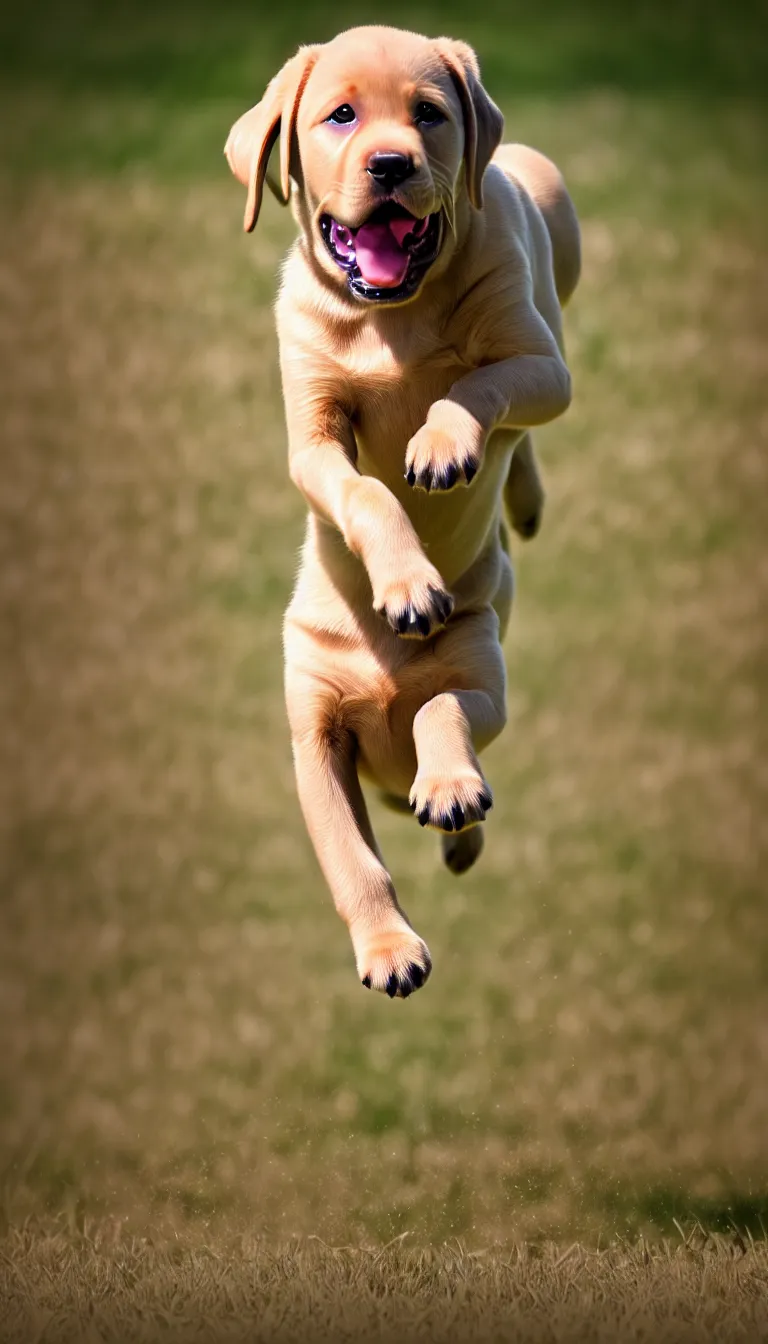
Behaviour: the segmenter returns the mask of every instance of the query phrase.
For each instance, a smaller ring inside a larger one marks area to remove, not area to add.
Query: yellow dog
[[[482,849],[481,823],[493,801],[477,755],[505,725],[505,670],[501,646],[514,594],[502,505],[522,537],[535,535],[544,497],[528,430],[562,415],[571,400],[570,378],[563,356],[561,309],[579,280],[580,248],[576,214],[557,168],[541,154],[519,145],[500,145],[503,118],[481,84],[476,56],[466,44],[378,26],[346,31],[326,45],[303,47],[272,80],[261,102],[237,121],[225,146],[230,167],[247,189],[245,229],[256,225],[271,150],[280,136],[280,195],[290,201],[301,232],[284,266],[276,314],[293,480],[310,506],[299,577],[285,620],[286,693],[300,802],[321,866],[351,937],[362,984],[403,998],[427,981],[430,953],[400,906],[369,822],[359,776],[442,834],[443,858],[454,873],[468,869]]]

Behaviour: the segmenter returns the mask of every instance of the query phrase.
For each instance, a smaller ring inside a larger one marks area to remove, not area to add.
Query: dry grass
[[[479,868],[458,883],[441,868],[433,842],[405,819],[375,812],[376,826],[405,905],[432,947],[436,969],[426,991],[396,1005],[359,990],[344,929],[334,916],[296,807],[281,689],[280,619],[292,582],[304,510],[288,480],[270,300],[290,225],[271,203],[255,240],[240,237],[240,191],[207,156],[188,176],[168,177],[151,158],[124,171],[56,165],[0,174],[3,256],[0,262],[0,667],[0,1170],[5,1218],[115,1219],[125,1231],[113,1249],[69,1236],[11,1232],[0,1261],[50,1292],[45,1340],[126,1260],[125,1313],[138,1271],[160,1275],[161,1245],[179,1245],[190,1275],[232,1277],[235,1302],[283,1255],[318,1255],[324,1272],[378,1283],[372,1252],[311,1253],[303,1238],[377,1247],[405,1231],[424,1252],[458,1234],[471,1249],[557,1239],[525,1272],[545,1276],[571,1242],[674,1232],[673,1220],[759,1232],[768,1212],[768,925],[765,920],[767,484],[764,113],[746,98],[724,105],[570,89],[561,100],[508,97],[509,126],[562,162],[584,220],[585,278],[567,322],[577,401],[565,420],[539,436],[550,499],[542,537],[518,556],[519,600],[509,639],[510,729],[486,757],[497,800]],[[540,1295],[543,1331],[585,1291],[607,1294],[596,1318],[608,1339],[619,1308],[638,1337],[663,1338],[647,1321],[685,1282],[690,1337],[728,1317],[734,1287],[734,1332],[766,1267],[764,1246],[737,1261],[713,1241],[707,1250],[575,1252]],[[526,1275],[493,1250],[481,1261],[434,1250],[446,1284],[470,1275],[469,1320],[487,1288],[490,1314]],[[192,152],[199,108],[176,103],[171,122]],[[105,145],[114,102],[98,88],[87,105]],[[409,1293],[429,1262],[396,1252]],[[414,1321],[393,1289],[381,1322]],[[72,1296],[45,1268],[69,1256]],[[257,1239],[228,1262],[220,1249],[244,1233]],[[23,106],[48,113],[31,84]],[[167,123],[136,95],[134,112]]]
[[[331,1247],[315,1239],[280,1245],[243,1237],[211,1248],[156,1247],[145,1239],[123,1240],[110,1225],[74,1235],[18,1231],[0,1250],[0,1340],[80,1343],[174,1341],[267,1341],[271,1344],[341,1344],[345,1341],[435,1341],[500,1342],[624,1344],[708,1344],[768,1340],[768,1250],[739,1236],[711,1238],[695,1228],[682,1244],[615,1244],[602,1250],[548,1245],[469,1251],[460,1243],[411,1252],[401,1243],[382,1248]]]
[[[229,1217],[256,1206],[264,1231],[447,1235],[667,1226],[674,1210],[713,1218],[764,1207],[767,947],[760,874],[762,608],[765,600],[763,414],[753,366],[765,344],[752,214],[709,230],[679,210],[675,232],[621,186],[622,209],[585,211],[585,279],[568,332],[579,397],[570,417],[541,438],[551,498],[544,535],[519,559],[520,600],[509,643],[511,729],[487,757],[498,798],[482,866],[459,884],[441,870],[432,843],[400,818],[376,817],[405,902],[434,948],[436,976],[404,1011],[358,993],[346,940],[318,875],[296,806],[282,702],[279,631],[301,529],[302,504],[288,483],[268,295],[287,225],[275,208],[256,247],[238,237],[228,182],[177,187],[148,182],[32,183],[7,201],[4,335],[4,714],[0,779],[8,866],[2,947],[3,1132],[11,1207],[18,1213],[77,1200],[88,1210],[132,1209],[138,1218]],[[589,143],[599,143],[616,109],[599,102],[582,107]],[[576,194],[587,195],[592,164],[568,160]],[[532,140],[552,140],[560,123],[546,121]],[[751,204],[746,178],[736,202]]]

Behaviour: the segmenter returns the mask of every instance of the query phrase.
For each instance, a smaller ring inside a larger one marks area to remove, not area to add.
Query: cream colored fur
[[[256,224],[271,148],[281,136],[279,196],[290,199],[301,232],[285,263],[276,310],[292,478],[310,506],[300,570],[284,626],[286,692],[300,802],[323,872],[352,938],[360,979],[368,986],[402,998],[425,982],[431,968],[430,953],[402,910],[370,825],[360,777],[443,834],[444,861],[457,873],[470,866],[482,848],[481,824],[492,799],[477,756],[505,725],[505,669],[501,645],[510,613],[514,584],[501,509],[523,537],[536,533],[544,501],[529,430],[562,414],[571,399],[570,379],[563,357],[561,309],[579,279],[579,231],[570,199],[555,165],[531,148],[499,144],[503,120],[481,84],[475,56],[465,44],[382,28],[360,28],[323,46],[303,48],[272,81],[263,99],[234,126],[225,149],[232,169],[248,189],[245,227]],[[365,166],[375,150],[410,154],[416,170],[392,195],[416,217],[444,211],[442,249],[416,295],[403,304],[367,303],[352,296],[319,231],[324,213],[357,229],[383,198]],[[413,121],[414,99],[433,101],[446,113],[443,124],[422,131]],[[343,102],[361,109],[354,133],[340,134],[324,120]]]

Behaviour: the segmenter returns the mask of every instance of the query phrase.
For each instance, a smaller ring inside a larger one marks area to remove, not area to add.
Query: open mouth
[[[425,273],[435,260],[439,252],[442,232],[441,214],[437,212],[419,220],[396,202],[386,202],[375,210],[364,224],[356,229],[346,227],[328,215],[321,216],[320,230],[330,253],[337,265],[347,273],[349,288],[356,297],[370,301],[398,302],[412,296],[418,288]]]

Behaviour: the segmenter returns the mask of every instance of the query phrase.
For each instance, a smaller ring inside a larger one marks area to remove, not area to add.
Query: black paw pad
[[[477,468],[471,463],[466,463],[464,467],[464,475],[467,486],[469,485],[477,473]]]
[[[393,972],[388,979],[386,987],[386,992],[389,997],[392,998],[397,994],[398,986],[398,976]]]
[[[366,974],[363,978],[361,984],[368,989],[372,988],[371,987],[371,978],[370,974]]]

